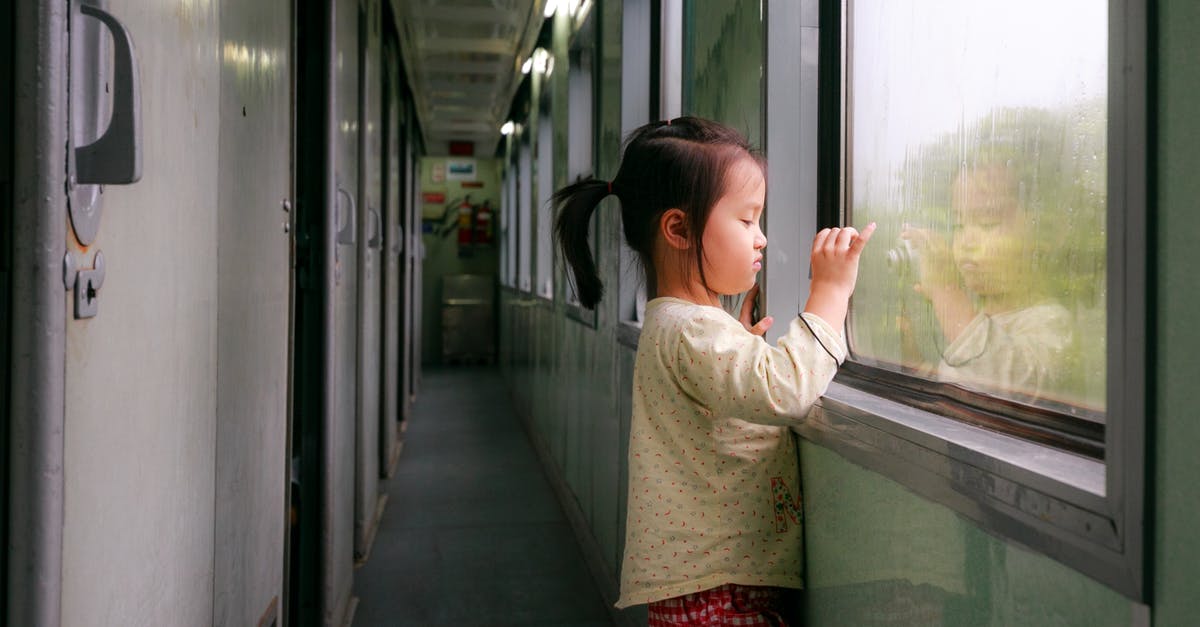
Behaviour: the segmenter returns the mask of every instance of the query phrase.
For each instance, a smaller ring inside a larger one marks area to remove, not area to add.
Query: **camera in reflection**
[[[889,270],[895,273],[906,276],[914,273],[918,263],[918,251],[908,239],[901,239],[898,245],[886,252],[886,260]]]

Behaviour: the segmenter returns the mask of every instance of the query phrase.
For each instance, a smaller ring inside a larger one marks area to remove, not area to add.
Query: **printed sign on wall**
[[[476,180],[476,164],[474,159],[469,160],[446,160],[446,179],[454,181],[472,181]]]

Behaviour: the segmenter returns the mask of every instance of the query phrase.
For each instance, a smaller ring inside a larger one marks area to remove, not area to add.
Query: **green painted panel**
[[[805,441],[800,450],[804,497],[807,579],[808,589],[804,603],[805,625],[918,625],[991,626],[1024,625],[1130,625],[1132,603],[1119,594],[1057,562],[989,534],[948,508],[932,503],[883,476],[858,467],[833,452]]]
[[[1154,486],[1153,610],[1156,626],[1195,624],[1200,616],[1200,596],[1196,593],[1197,566],[1200,562],[1200,542],[1195,531],[1200,528],[1200,498],[1196,489],[1196,478],[1200,476],[1200,457],[1196,452],[1200,439],[1200,422],[1196,418],[1200,389],[1194,384],[1200,369],[1196,356],[1200,348],[1200,331],[1193,320],[1200,306],[1196,268],[1200,267],[1200,252],[1195,243],[1200,230],[1200,215],[1195,206],[1200,194],[1200,157],[1195,148],[1200,142],[1200,123],[1196,116],[1200,77],[1196,62],[1200,55],[1200,5],[1192,0],[1163,0],[1157,3],[1159,40],[1149,53],[1158,55],[1157,152],[1157,207],[1151,219],[1152,236],[1157,238],[1157,302],[1151,303],[1150,316],[1157,328],[1155,369],[1157,381],[1152,390],[1157,414],[1151,428],[1157,447],[1153,474]]]

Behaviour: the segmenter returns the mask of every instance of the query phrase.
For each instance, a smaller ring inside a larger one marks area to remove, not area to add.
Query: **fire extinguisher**
[[[457,215],[458,237],[458,246],[463,247],[471,245],[473,234],[473,220],[474,208],[471,204],[468,195],[459,206]]]
[[[485,200],[475,213],[474,218],[474,242],[478,245],[491,245],[493,236],[493,211],[490,205],[490,201]]]

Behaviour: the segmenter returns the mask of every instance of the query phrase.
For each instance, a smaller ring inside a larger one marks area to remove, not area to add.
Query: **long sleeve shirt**
[[[844,338],[820,318],[806,313],[792,321],[786,334],[773,346],[748,331],[724,310],[672,298],[657,298],[648,304],[634,369],[635,380],[629,454],[629,487],[625,552],[622,562],[620,608],[704,590],[726,583],[800,588],[802,584],[802,535],[797,450],[788,426],[803,420],[824,391],[846,354]]]

